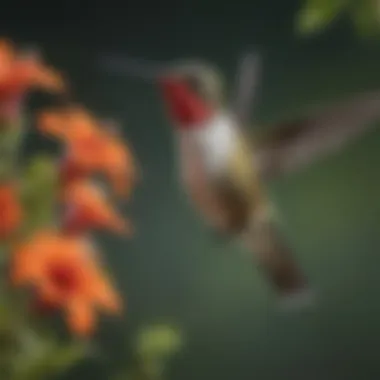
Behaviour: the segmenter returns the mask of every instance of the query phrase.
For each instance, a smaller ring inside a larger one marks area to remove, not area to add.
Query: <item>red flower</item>
[[[24,96],[30,89],[39,88],[54,92],[60,92],[65,89],[65,85],[61,75],[54,70],[44,65],[39,56],[35,55],[23,56],[18,53],[12,43],[6,40],[0,40],[0,113],[3,118],[12,120],[18,116],[19,109]]]
[[[96,325],[96,310],[99,308],[111,313],[119,313],[122,307],[120,298],[113,288],[106,275],[97,261],[92,248],[81,239],[66,237],[54,231],[45,231],[35,235],[28,241],[14,250],[10,276],[12,282],[15,286],[32,285],[36,293],[37,304],[53,309],[58,308],[65,312],[68,325],[73,332],[78,335],[88,335],[92,333]]]
[[[124,219],[123,216],[116,212],[107,198],[104,192],[98,187],[89,181],[77,181],[67,187],[63,196],[63,200],[66,207],[66,211],[63,218],[64,221],[63,226],[64,231],[80,233],[87,230],[95,228],[102,228],[109,229],[118,233],[125,233],[130,234],[132,231],[132,227],[128,220]]]
[[[127,198],[129,197],[136,181],[136,169],[133,155],[130,149],[121,138],[99,124],[92,114],[88,113],[85,109],[78,107],[74,107],[68,110],[45,112],[41,114],[38,122],[39,128],[42,132],[53,136],[63,141],[66,146],[66,156],[61,169],[62,184],[66,185],[79,178],[94,174],[101,174],[107,177],[111,183],[115,193],[119,196]]]
[[[22,221],[22,210],[17,194],[16,190],[13,184],[2,184],[0,187],[0,239],[6,239],[15,233],[20,226]]]

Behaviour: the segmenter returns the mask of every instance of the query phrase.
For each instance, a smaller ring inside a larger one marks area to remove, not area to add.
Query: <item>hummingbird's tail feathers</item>
[[[303,300],[309,292],[309,284],[302,270],[296,261],[292,251],[280,232],[274,220],[273,216],[268,207],[261,212],[256,212],[253,221],[252,227],[246,236],[247,242],[259,266],[274,288],[279,297],[284,301],[289,300],[288,304],[295,303],[300,303],[295,300]]]
[[[259,247],[255,252],[259,265],[281,299],[299,298],[297,296],[305,293],[309,288],[309,286],[303,272],[296,262],[289,248],[282,243],[281,246],[278,241],[278,236],[273,235],[270,237],[265,237],[272,240],[267,247]]]

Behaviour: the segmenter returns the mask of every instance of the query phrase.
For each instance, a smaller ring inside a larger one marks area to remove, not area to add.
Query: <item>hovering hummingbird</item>
[[[282,235],[274,214],[273,207],[265,192],[265,180],[297,170],[318,158],[334,152],[367,131],[380,117],[380,92],[367,93],[335,105],[314,110],[305,117],[290,123],[279,123],[266,138],[256,138],[250,134],[246,127],[249,123],[249,117],[261,72],[261,62],[256,55],[246,55],[241,61],[236,80],[236,92],[234,102],[228,105],[223,95],[223,80],[217,70],[202,62],[159,65],[141,60],[107,57],[103,64],[109,72],[115,72],[150,80],[159,87],[174,129],[174,135],[178,149],[179,176],[193,204],[209,225],[221,233],[241,238],[252,253],[279,295],[287,302],[309,301],[310,291],[308,281],[294,257],[291,247]]]

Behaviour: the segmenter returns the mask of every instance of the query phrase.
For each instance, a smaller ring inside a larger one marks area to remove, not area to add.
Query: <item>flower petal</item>
[[[91,307],[89,303],[84,299],[78,297],[72,300],[67,307],[67,317],[67,322],[71,330],[76,334],[80,336],[87,336],[92,334],[94,330],[95,326],[95,317],[94,312]]]

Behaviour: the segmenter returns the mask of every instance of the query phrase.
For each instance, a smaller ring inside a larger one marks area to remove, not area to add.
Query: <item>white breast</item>
[[[188,140],[188,145],[193,145],[195,149],[201,157],[198,157],[202,162],[206,170],[216,174],[224,170],[228,165],[231,155],[236,147],[236,143],[239,137],[239,131],[236,127],[232,119],[226,115],[220,114],[205,125],[200,126],[190,131],[186,132],[187,136],[182,136],[182,139]]]

